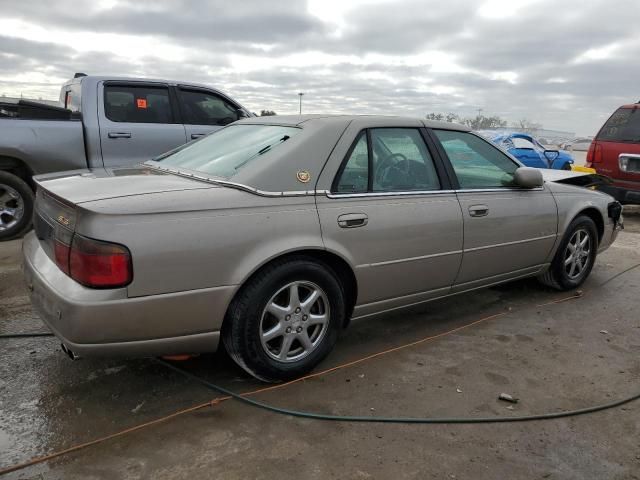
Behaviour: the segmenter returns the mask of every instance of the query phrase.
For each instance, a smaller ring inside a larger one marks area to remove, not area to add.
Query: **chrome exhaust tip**
[[[78,355],[77,355],[71,350],[63,344],[61,344],[62,351],[72,360],[76,360],[80,358]]]

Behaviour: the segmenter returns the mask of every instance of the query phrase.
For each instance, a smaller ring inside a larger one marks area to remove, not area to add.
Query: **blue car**
[[[493,132],[483,131],[479,133],[506,151],[517,159],[526,166],[538,168],[552,169],[571,170],[571,166],[574,162],[573,158],[569,153],[559,150],[551,150],[547,149],[542,145],[532,136],[526,133],[512,132]]]

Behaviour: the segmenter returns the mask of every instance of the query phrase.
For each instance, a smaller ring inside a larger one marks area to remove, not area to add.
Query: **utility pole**
[[[482,108],[478,108],[478,117],[480,117],[483,110]]]
[[[299,97],[299,113],[301,116],[302,112],[302,98],[304,94],[303,92],[300,92],[298,93]]]

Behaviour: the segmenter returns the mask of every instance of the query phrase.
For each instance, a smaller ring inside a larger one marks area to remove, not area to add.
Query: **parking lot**
[[[3,339],[0,367],[0,469],[116,433],[177,412],[181,414],[6,475],[12,479],[175,478],[421,478],[492,479],[498,478],[623,479],[640,478],[640,401],[586,416],[532,422],[476,425],[422,425],[328,422],[279,415],[229,400],[181,413],[221,396],[149,359],[127,360],[84,359],[73,363],[63,354],[55,337]],[[541,287],[533,280],[516,282],[357,322],[344,332],[334,353],[317,370],[342,367],[303,381],[256,394],[253,398],[281,407],[338,415],[425,417],[499,417],[559,412],[606,403],[640,391],[640,318],[637,307],[640,267],[613,278],[640,262],[640,210],[625,211],[626,227],[612,248],[600,256],[580,298],[557,302],[567,296]],[[20,241],[1,244],[0,263],[0,334],[46,331],[29,304],[20,271]],[[222,352],[178,363],[181,368],[238,393],[264,387],[234,365]],[[351,365],[354,360],[422,339],[426,341]],[[514,404],[497,400],[502,392],[520,399]]]

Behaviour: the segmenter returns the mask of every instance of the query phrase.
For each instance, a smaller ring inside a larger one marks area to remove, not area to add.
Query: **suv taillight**
[[[95,240],[76,234],[72,234],[63,229],[57,229],[53,243],[54,261],[60,269],[80,284],[92,288],[115,288],[127,286],[132,281],[132,264],[129,250],[124,246],[113,243]]]
[[[586,159],[586,166],[591,168],[594,163],[602,163],[602,146],[595,140],[593,140],[589,148]]]

